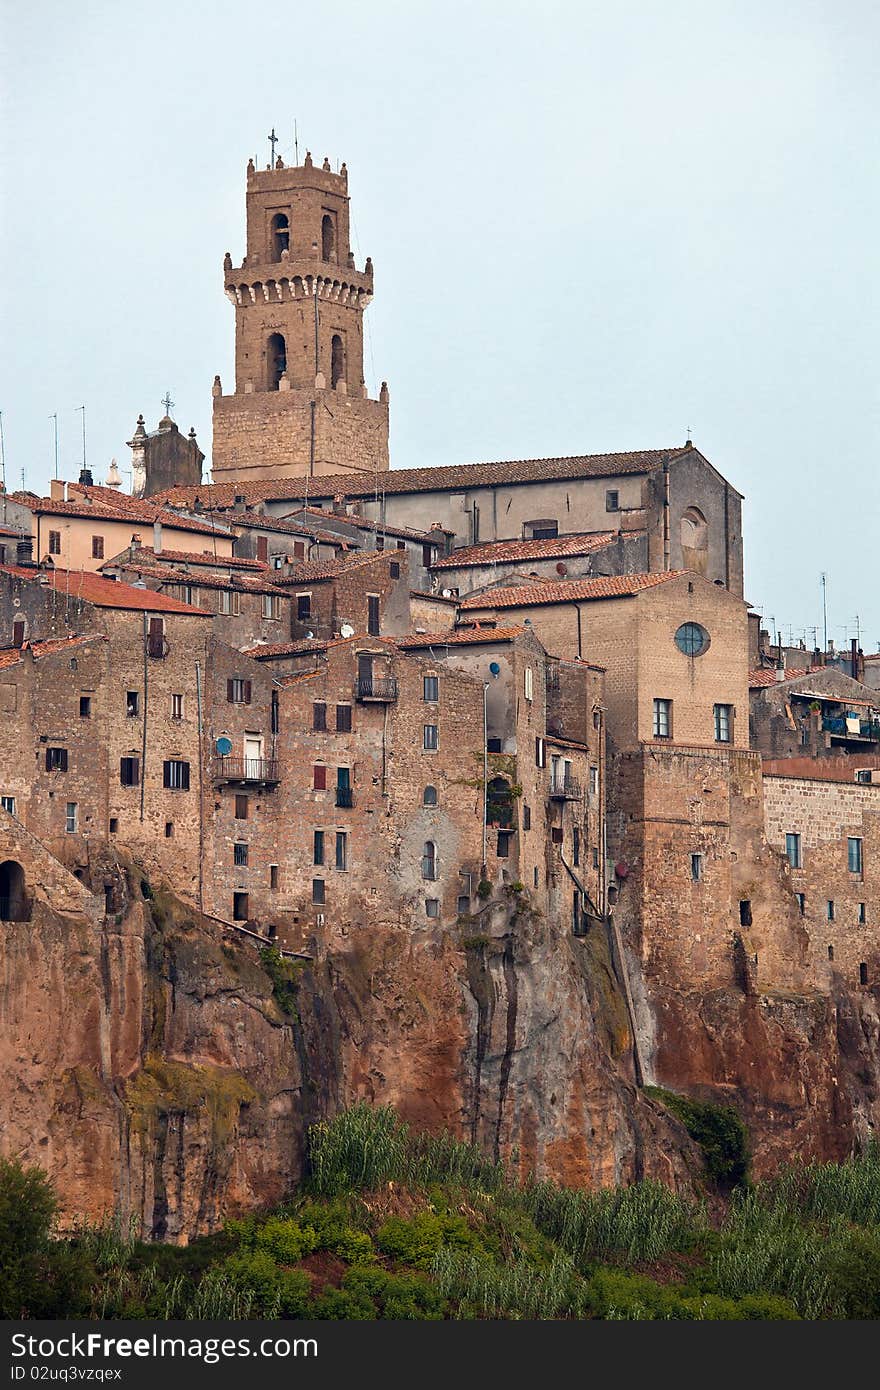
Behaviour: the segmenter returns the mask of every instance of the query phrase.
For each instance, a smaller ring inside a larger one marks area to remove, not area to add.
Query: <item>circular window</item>
[[[709,646],[709,634],[701,625],[689,622],[680,626],[675,635],[675,642],[680,651],[689,656],[697,656],[703,654]]]

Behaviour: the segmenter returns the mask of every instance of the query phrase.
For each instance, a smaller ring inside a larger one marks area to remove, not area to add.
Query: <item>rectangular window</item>
[[[861,874],[863,865],[862,843],[862,839],[857,837],[849,837],[847,842],[848,856],[848,868],[851,873]]]
[[[171,698],[171,718],[178,721],[183,718],[184,710],[184,695],[181,693],[172,693]]]
[[[313,789],[318,790],[325,790],[327,785],[327,769],[325,765],[320,764],[313,767]]]
[[[672,701],[667,699],[653,699],[653,735],[657,738],[671,738],[671,725]]]
[[[862,902],[858,904],[858,924],[865,924],[867,919],[866,916],[866,904]]]
[[[325,731],[327,727],[326,714],[326,703],[322,701],[318,702],[313,702],[313,731]]]
[[[126,717],[136,717],[139,712],[139,692],[135,691],[128,691],[126,694]]]
[[[377,534],[375,540],[375,547],[378,552],[383,552],[385,548],[385,537],[381,534]]]
[[[234,845],[234,865],[238,867],[248,867],[249,847],[247,843],[237,842]]]
[[[335,803],[338,808],[351,808],[353,804],[353,793],[351,783],[351,771],[349,767],[339,767],[337,770]]]
[[[380,629],[379,595],[367,595],[368,599],[368,626],[367,630],[370,635],[379,635]]]
[[[740,916],[740,925],[745,926],[752,926],[752,909],[750,900],[740,900],[739,906]]]
[[[435,675],[428,675],[423,677],[423,700],[426,702],[437,702],[439,699],[439,678]]]
[[[0,798],[0,805],[4,811],[11,815],[15,816],[15,806],[16,804],[14,796],[5,795]]]
[[[800,914],[805,915],[805,893],[797,893],[796,897],[798,904]]]
[[[714,704],[714,725],[716,742],[731,743],[733,707],[727,704]]]
[[[574,867],[578,867],[580,860],[580,830],[578,826],[574,826],[572,834],[572,861]]]
[[[234,813],[234,818],[241,820],[248,819],[249,809],[249,799],[247,794],[235,794]]]
[[[431,724],[423,725],[423,750],[437,750],[438,746],[438,726]]]
[[[524,831],[530,830],[531,826],[531,807],[525,804],[523,806],[523,812],[522,827]]]
[[[400,577],[400,563],[392,560],[389,567],[391,579],[396,579]]]
[[[551,827],[551,842],[555,844],[563,844],[564,832],[562,827]]]
[[[270,890],[277,890],[279,886],[279,866],[274,864],[270,865]]]
[[[297,613],[297,619],[300,621],[306,621],[310,619],[311,615],[311,593],[305,593],[296,595]]]
[[[605,499],[605,508],[606,512],[613,512],[619,510],[619,490],[606,490]]]
[[[45,761],[46,771],[67,771],[68,765],[68,749],[60,747],[47,747]]]
[[[190,764],[186,761],[174,759],[164,761],[163,768],[163,787],[168,789],[189,791],[190,787]]]
[[[234,703],[251,704],[252,684],[250,680],[241,678],[229,678],[227,682],[227,702]]]
[[[193,605],[193,589],[191,585],[185,584],[172,586],[177,598],[181,601],[190,605]]]
[[[240,614],[240,592],[233,590],[226,589],[218,591],[218,612],[222,615],[231,615],[236,616]]]
[[[325,859],[325,834],[323,830],[315,830],[313,834],[313,863],[318,866],[323,866]]]
[[[431,545],[427,543],[423,543],[422,548],[422,565],[426,568],[431,566],[433,559],[433,549]]]
[[[703,857],[701,853],[691,853],[691,878],[693,882],[698,882],[702,879],[703,867]]]
[[[293,550],[294,558],[302,560],[305,556],[305,543],[302,541],[295,541],[293,545]],[[275,566],[280,569],[282,560],[282,556],[275,556]]]
[[[257,550],[257,560],[265,564],[268,559],[268,538],[265,536],[259,536],[256,538]]]
[[[429,918],[439,918],[440,912],[440,904],[439,899],[433,898],[429,898],[425,900],[426,916]]]
[[[404,551],[406,548],[406,542],[402,540],[398,539],[396,543],[396,549],[399,551]]]
[[[248,893],[236,892],[233,896],[233,920],[238,921],[247,921],[249,916],[249,910]]]
[[[835,919],[835,905],[833,900],[827,900],[826,905],[826,914],[827,920],[832,921]]]
[[[61,535],[60,531],[49,530],[49,555],[61,555]]]
[[[335,838],[335,866],[337,870],[345,870],[347,867],[347,832],[337,832]]]
[[[493,737],[487,737],[486,746],[487,752],[492,753],[499,753],[503,752],[503,741],[501,738]]]
[[[870,784],[872,781],[872,770],[868,769],[857,769],[855,773],[855,780],[857,783]]]
[[[347,704],[338,704],[336,707],[336,732],[351,732],[352,728],[352,707]]]
[[[120,759],[120,782],[122,786],[138,786],[140,782],[140,766],[138,757],[124,757]]]
[[[165,823],[164,832],[165,838],[172,838],[174,830],[173,822],[170,821]]]
[[[313,904],[325,904],[325,881],[322,879],[312,879],[312,900]]]
[[[262,615],[264,619],[278,619],[280,612],[280,599],[278,595],[264,594],[262,597]]]
[[[150,617],[149,622],[147,640],[147,653],[150,658],[162,659],[165,655],[165,626],[164,619],[157,617]]]
[[[76,833],[78,828],[78,803],[69,801],[66,805],[66,833]]]
[[[524,696],[527,701],[533,701],[533,671],[531,667],[526,667],[524,671]]]
[[[459,895],[457,898],[457,914],[460,916],[465,916],[470,914],[470,898],[466,895]]]
[[[802,846],[801,835],[798,833],[786,833],[785,841],[786,849],[786,856],[791,867],[799,869],[802,867]]]
[[[87,696],[80,696],[79,701],[79,714],[81,718],[91,718],[91,697]]]
[[[599,787],[599,772],[597,766],[591,766],[589,770],[589,791],[591,796],[597,796]]]
[[[543,737],[537,736],[535,742],[535,759],[536,765],[540,770],[546,767],[546,755],[545,742]]]
[[[118,819],[112,816],[109,821],[109,833],[113,834],[117,833],[118,829]]]
[[[280,717],[279,694],[277,690],[271,691],[271,732],[276,735],[280,729]]]

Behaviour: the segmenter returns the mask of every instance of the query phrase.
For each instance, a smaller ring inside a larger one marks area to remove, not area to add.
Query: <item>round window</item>
[[[709,646],[709,634],[701,625],[689,622],[679,627],[675,635],[675,642],[680,651],[689,656],[697,656],[703,654]]]

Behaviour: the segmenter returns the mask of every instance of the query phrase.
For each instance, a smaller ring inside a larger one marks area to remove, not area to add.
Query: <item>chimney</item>
[[[162,548],[162,523],[158,519],[154,521],[153,530],[153,550],[155,555],[161,554]]]
[[[61,480],[53,478],[50,482],[50,500],[54,502],[64,501],[66,484]]]
[[[80,471],[78,482],[82,486],[93,486],[93,477],[90,469],[84,466]]]
[[[332,510],[334,515],[346,515],[345,500],[343,494],[336,494],[333,499]]]
[[[237,512],[244,512],[246,509],[246,497],[242,494],[235,494],[234,499],[234,510]]]
[[[851,640],[851,656],[850,660],[851,670],[852,679],[859,680],[858,642],[856,637]]]
[[[20,539],[17,543],[16,553],[17,553],[17,565],[28,567],[33,566],[33,542],[32,537],[28,536]]]
[[[777,682],[783,682],[786,678],[786,671],[784,655],[780,654],[777,660],[775,670],[775,678]]]

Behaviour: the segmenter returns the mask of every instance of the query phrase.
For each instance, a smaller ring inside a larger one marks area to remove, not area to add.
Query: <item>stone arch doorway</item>
[[[9,921],[27,921],[30,915],[29,905],[26,894],[25,876],[23,868],[17,861],[7,860],[0,864],[0,920]]]

